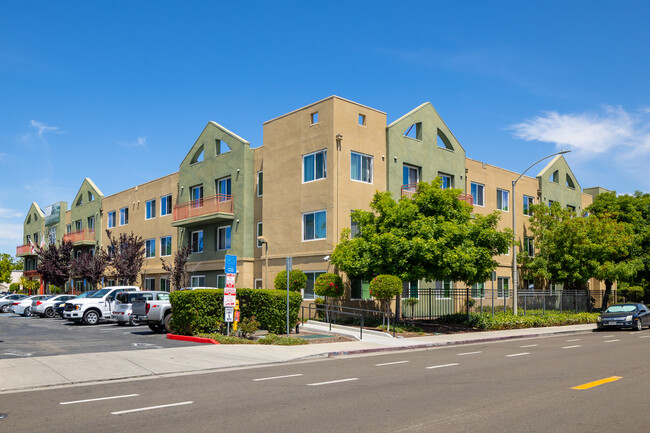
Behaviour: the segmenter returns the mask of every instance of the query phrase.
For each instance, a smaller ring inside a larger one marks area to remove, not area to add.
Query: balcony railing
[[[24,244],[26,245],[21,245],[17,246],[16,251],[16,256],[24,255],[37,254],[35,248],[33,252],[32,253],[32,248],[30,244]]]
[[[95,242],[95,229],[83,229],[83,230],[72,232],[64,235],[63,240],[69,242],[75,243],[79,242],[90,241]]]
[[[402,185],[401,190],[401,196],[411,197],[417,190],[417,182],[412,184],[408,184]],[[469,194],[465,193],[461,193],[458,197],[459,200],[467,203],[473,206],[473,197]]]
[[[23,276],[28,277],[32,277],[39,276],[39,274],[37,270],[28,270],[30,271],[25,271],[23,272]]]
[[[203,216],[212,214],[221,213],[233,214],[233,200],[231,195],[218,194],[218,195],[211,196],[174,206],[173,211],[173,218],[174,222],[191,218]]]

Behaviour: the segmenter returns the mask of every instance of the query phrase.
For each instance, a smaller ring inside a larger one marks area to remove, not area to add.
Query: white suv
[[[94,294],[84,298],[77,298],[65,303],[63,318],[77,322],[83,321],[83,323],[90,325],[96,325],[101,319],[111,320],[111,314],[115,307],[116,302],[115,298],[118,293],[128,291],[139,291],[140,289],[135,286],[114,286],[104,288],[99,290]]]

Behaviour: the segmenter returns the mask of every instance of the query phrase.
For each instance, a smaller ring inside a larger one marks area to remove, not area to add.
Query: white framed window
[[[190,188],[190,195],[193,209],[194,208],[203,207],[203,185],[198,185]]]
[[[66,224],[66,234],[70,234],[72,230],[72,225],[70,224]],[[26,237],[28,238],[28,242],[26,243],[29,243],[29,235]],[[114,211],[113,214],[115,214]],[[114,228],[114,223],[113,226]]]
[[[224,274],[220,274],[218,275],[217,276],[217,288],[224,289],[226,286],[226,275]]]
[[[403,185],[408,185],[413,186],[413,190],[414,192],[416,187],[420,180],[420,174],[421,170],[420,167],[412,166],[407,164],[403,164]]]
[[[257,289],[261,289],[263,288],[262,283],[262,279],[255,279],[254,282],[254,288]]]
[[[221,251],[222,250],[229,250],[231,247],[231,226],[224,226],[217,229],[217,250]]]
[[[471,288],[471,297],[475,299],[478,299],[485,298],[485,284],[486,283],[483,282],[479,283],[475,283]]]
[[[125,207],[120,209],[120,226],[126,225],[128,224],[129,216],[129,211],[128,207]]]
[[[172,196],[170,193],[169,195],[163,196],[160,199],[160,216],[164,216],[169,215],[172,213]]]
[[[56,243],[56,227],[50,227],[52,228],[48,228],[48,243],[51,245]]]
[[[153,291],[156,290],[155,286],[155,278],[145,278],[145,290],[149,291]]]
[[[471,184],[471,193],[473,201],[473,205],[478,206],[484,206],[484,186],[485,185],[473,182]]]
[[[440,281],[435,281],[435,289],[436,299],[451,299],[451,292],[453,288],[453,284],[451,280],[444,280]]]
[[[152,219],[156,217],[156,199],[153,199],[146,201],[146,206],[145,219],[147,220]]]
[[[355,152],[351,152],[351,179],[357,181],[368,183],[373,183],[373,163],[374,159],[373,156],[363,154]]]
[[[109,213],[108,211],[108,216],[107,227],[110,228],[114,228],[116,225],[116,212],[114,211],[110,211]]]
[[[497,189],[497,209],[503,211],[508,212],[509,206],[509,191],[501,189]]]
[[[309,182],[325,178],[327,177],[327,150],[321,150],[316,152],[305,155],[303,155],[303,183]]]
[[[532,215],[532,211],[530,207],[534,205],[534,198],[530,196],[524,195],[523,198],[523,214],[528,216]]]
[[[89,231],[94,231],[95,229],[95,217],[93,216],[87,218],[87,227]]]
[[[441,178],[442,182],[441,188],[444,189],[448,189],[453,188],[453,177],[450,175],[442,173],[437,174]]]
[[[259,237],[263,236],[263,222],[258,222],[257,225],[257,238],[256,242],[257,248],[261,248],[263,245],[263,244],[259,239]]]
[[[198,230],[200,231],[195,231],[191,233],[191,246],[190,244],[191,253],[202,253],[203,251],[203,230]]]
[[[160,291],[164,291],[169,292],[170,290],[170,281],[168,277],[161,277],[160,280]]]
[[[305,286],[303,295],[303,299],[315,299],[315,295],[314,291],[315,281],[317,277],[327,271],[306,271],[304,272],[307,277],[306,285]]]
[[[303,214],[303,241],[326,239],[327,229],[326,219],[327,220],[326,210],[311,212]]]
[[[508,277],[498,277],[497,280],[498,284],[497,289],[497,297],[500,298],[504,299],[509,298],[509,286],[510,278]]]
[[[161,257],[170,256],[171,256],[172,252],[172,240],[171,236],[165,236],[160,238],[160,253]]]
[[[530,257],[534,257],[535,253],[534,244],[534,238],[530,237],[524,237],[524,250],[526,254]]]
[[[156,245],[155,239],[148,239],[146,240],[145,241],[145,256],[146,258],[150,258],[155,257],[155,243]]]
[[[257,196],[259,197],[263,196],[263,171],[258,171],[257,174]]]
[[[229,176],[224,178],[217,180],[217,185],[218,201],[226,201],[231,199],[231,177]]]
[[[75,230],[76,232],[80,232],[82,229],[82,220],[76,220],[75,223]],[[35,233],[34,236],[34,243],[38,243],[38,233]]]
[[[353,238],[357,237],[360,235],[360,231],[358,223],[351,218],[351,220],[350,237]]]
[[[191,276],[191,280],[190,281],[191,287],[205,287],[205,276],[203,275],[198,275],[194,276]]]
[[[402,299],[412,298],[419,299],[419,284],[417,280],[412,281],[407,281],[403,282],[403,286]]]

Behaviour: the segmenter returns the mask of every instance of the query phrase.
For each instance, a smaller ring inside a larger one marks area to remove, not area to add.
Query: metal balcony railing
[[[217,194],[219,195],[210,196],[195,200],[190,201],[186,203],[174,206],[173,211],[173,220],[174,222],[190,218],[202,216],[219,213],[224,213],[233,214],[233,199],[231,195]]]
[[[95,229],[83,229],[83,230],[72,232],[64,235],[63,240],[69,242],[73,243],[87,241],[95,241]]]
[[[411,197],[417,190],[417,183],[408,184],[402,185],[401,190],[401,196]],[[471,194],[461,193],[458,198],[461,201],[463,201],[473,206],[473,198]]]
[[[16,251],[16,255],[33,254],[35,254],[35,249],[32,253],[32,249],[30,244],[24,244],[26,245],[21,245],[17,246]]]

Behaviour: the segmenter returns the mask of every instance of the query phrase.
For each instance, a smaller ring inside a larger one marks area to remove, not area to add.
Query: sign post
[[[227,324],[227,336],[230,332],[230,323],[232,323],[234,319],[234,311],[236,304],[236,293],[235,282],[237,271],[237,255],[225,255],[225,262],[226,286],[224,289],[224,294],[223,298],[224,302],[224,309],[225,321]]]
[[[290,303],[289,293],[290,289],[290,273],[292,269],[292,257],[286,257],[286,263],[287,285],[286,287],[287,291],[287,306],[286,327],[287,337],[291,336],[290,335],[290,307],[289,309]]]

